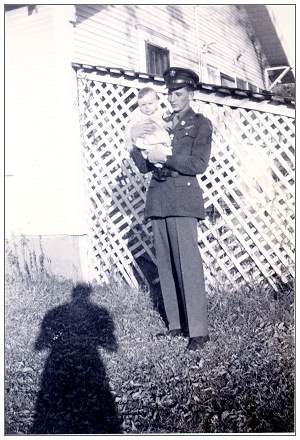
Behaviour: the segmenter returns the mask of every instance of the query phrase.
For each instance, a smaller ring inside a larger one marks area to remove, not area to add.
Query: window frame
[[[210,76],[208,70],[209,68],[212,71],[214,71],[214,75],[215,73],[218,81],[217,85],[221,85],[220,70],[216,67],[210,64],[208,64],[206,65],[205,74],[205,82],[209,83],[210,79],[209,80]]]
[[[138,24],[137,27],[137,34],[139,57],[139,71],[142,72],[147,73],[147,60],[146,45],[147,43],[161,48],[169,51],[169,59],[170,65],[174,64],[173,54],[176,53],[174,40],[159,32],[144,25]]]
[[[220,77],[221,85],[223,85],[225,87],[236,87],[236,82],[237,84],[236,77],[237,76],[233,76],[226,74],[228,73],[220,72]],[[222,79],[227,80],[231,82],[232,79],[232,85],[230,85],[222,84]]]

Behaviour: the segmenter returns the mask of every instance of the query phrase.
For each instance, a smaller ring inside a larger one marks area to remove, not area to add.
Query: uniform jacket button
[[[187,186],[190,186],[192,184],[189,182],[187,182]]]

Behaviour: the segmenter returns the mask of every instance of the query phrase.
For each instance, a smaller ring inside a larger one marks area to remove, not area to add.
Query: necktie
[[[172,124],[173,128],[177,125],[179,121],[179,117],[178,114],[175,114],[173,120],[172,119]]]

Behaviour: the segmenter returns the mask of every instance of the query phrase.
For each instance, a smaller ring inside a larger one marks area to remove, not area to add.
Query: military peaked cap
[[[166,70],[163,74],[166,86],[170,90],[174,90],[179,89],[185,87],[190,87],[195,88],[199,81],[198,75],[192,70],[178,67],[171,67]]]

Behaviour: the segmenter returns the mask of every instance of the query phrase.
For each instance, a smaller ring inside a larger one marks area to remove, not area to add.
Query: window
[[[258,88],[258,87],[246,81],[239,78],[236,79],[237,83],[237,88],[243,89],[244,90],[248,90],[256,92],[260,90],[262,90]]]
[[[152,74],[158,75],[162,76],[165,70],[170,67],[170,61],[169,50],[160,47],[146,42],[146,63],[147,73]]]
[[[258,87],[250,83],[248,83],[248,89],[252,91],[257,92],[258,91]]]
[[[206,79],[205,82],[207,82],[209,84],[213,84],[220,85],[220,74],[218,69],[217,68],[210,65],[207,65]]]
[[[245,90],[247,90],[247,83],[246,81],[239,78],[236,79],[236,84],[237,88]]]
[[[251,83],[246,80],[239,78],[240,77],[231,76],[220,71],[217,67],[207,64],[204,71],[204,82],[211,84],[220,85],[228,87],[241,89],[244,90],[249,90],[255,92],[262,91],[259,87]]]
[[[235,78],[232,77],[228,75],[222,73],[220,74],[221,80],[221,85],[229,87],[236,87],[236,85]]]

